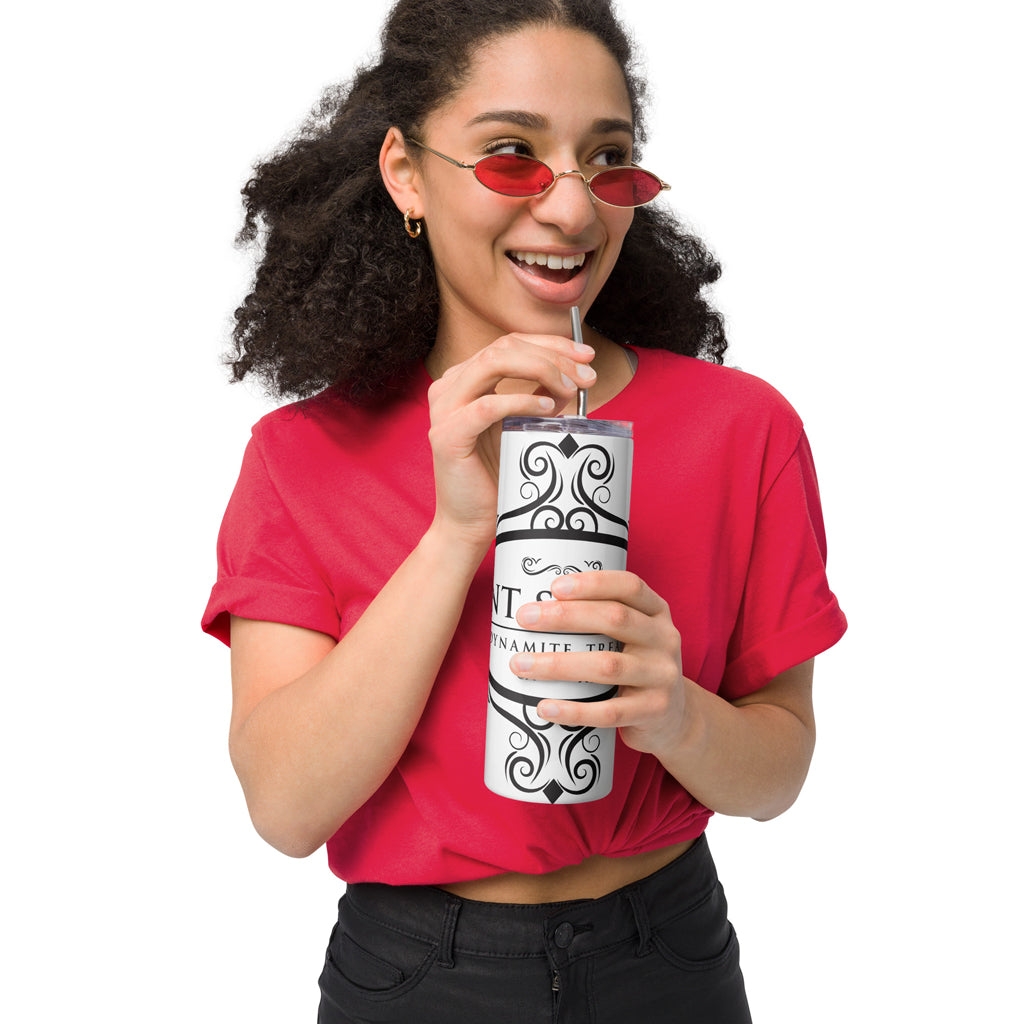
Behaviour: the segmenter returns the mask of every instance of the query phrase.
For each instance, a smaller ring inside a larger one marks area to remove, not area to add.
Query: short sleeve
[[[846,630],[846,619],[828,585],[825,571],[826,541],[816,474],[807,438],[802,431],[795,449],[761,499],[757,512],[749,564],[739,613],[729,645],[721,695],[732,700],[756,691],[782,672],[817,655],[837,642]]]
[[[338,637],[340,628],[336,603],[317,561],[273,482],[260,446],[258,428],[246,448],[240,474],[224,515],[217,544],[218,575],[202,620],[202,629],[226,643],[230,643],[230,615],[299,626]]]

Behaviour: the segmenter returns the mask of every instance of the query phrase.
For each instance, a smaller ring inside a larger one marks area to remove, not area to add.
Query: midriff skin
[[[538,904],[598,898],[650,875],[664,867],[691,847],[696,840],[689,840],[682,843],[625,857],[592,856],[580,863],[540,875],[511,873],[459,883],[442,885],[438,887],[462,898],[485,902],[524,904]]]

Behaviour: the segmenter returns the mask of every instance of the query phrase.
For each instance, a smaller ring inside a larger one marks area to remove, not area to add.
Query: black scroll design
[[[492,707],[514,727],[509,739],[511,749],[506,756],[504,766],[505,775],[511,785],[521,792],[530,794],[540,792],[546,783],[539,781],[552,753],[552,745],[545,733],[554,730],[555,723],[545,721],[536,715],[537,700],[504,688],[491,675],[488,699]],[[504,706],[495,697],[500,696],[511,704],[511,708]]]
[[[514,788],[525,794],[542,793],[550,803],[555,803],[564,795],[583,796],[595,787],[600,780],[601,766],[597,753],[603,738],[592,726],[562,726],[538,718],[535,709],[541,698],[517,693],[502,686],[490,675],[489,702],[497,712],[515,727],[509,738],[511,748],[504,761],[505,776]],[[545,769],[552,757],[554,740],[558,738],[557,761],[563,770],[560,779],[553,778],[554,773]],[[589,702],[611,699],[617,691],[613,689],[582,700]],[[495,697],[502,697],[511,707],[504,706]]]
[[[525,503],[498,515],[498,524],[529,515],[529,529],[534,530],[560,531],[565,530],[577,533],[599,533],[603,524],[611,523],[628,530],[627,521],[613,514],[605,507],[611,499],[610,483],[616,471],[616,463],[610,451],[602,445],[593,443],[582,446],[575,444],[567,445],[564,440],[557,444],[544,440],[535,442],[524,449],[519,459],[519,468],[524,481],[519,491]],[[563,493],[563,469],[568,462],[579,463],[565,476],[570,478],[570,492],[574,503],[568,508],[561,508],[556,503]]]
[[[601,763],[596,754],[600,747],[602,738],[593,727],[578,726],[574,727],[562,726],[561,729],[568,734],[562,740],[559,746],[559,759],[567,774],[577,785],[570,787],[559,784],[564,791],[574,795],[583,795],[590,791],[600,780]]]
[[[609,450],[599,444],[589,444],[580,448],[575,457],[582,463],[571,480],[571,495],[584,506],[573,509],[566,517],[571,529],[586,529],[574,523],[574,517],[579,517],[581,522],[586,518],[588,509],[593,522],[593,531],[598,532],[600,518],[628,529],[628,523],[602,507],[611,500],[611,492],[608,484],[615,473],[615,461]]]
[[[555,461],[557,457],[564,457],[560,449],[549,442],[538,442],[525,449],[520,456],[520,474],[524,480],[519,493],[526,503],[498,516],[498,524],[507,519],[533,512],[535,517],[553,514],[561,526],[561,514],[552,503],[560,497],[563,489],[562,476]]]
[[[536,557],[525,556],[522,560],[521,567],[524,574],[535,576],[550,573],[554,575],[561,575],[581,572],[580,568],[574,565],[569,564],[562,566],[551,564],[537,568],[534,567],[544,560]],[[604,566],[600,560],[584,560],[583,564],[592,570],[600,570]]]

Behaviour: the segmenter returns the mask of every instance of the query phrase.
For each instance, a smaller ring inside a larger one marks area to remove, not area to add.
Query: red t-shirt
[[[628,566],[668,602],[681,637],[683,674],[729,700],[751,693],[783,671],[830,648],[844,633],[847,623],[825,579],[825,540],[814,468],[800,419],[784,399],[763,381],[740,371],[657,350],[639,349],[639,368],[626,389],[599,409],[600,418],[633,421],[635,438]],[[219,535],[217,579],[202,624],[207,631],[228,643],[229,615],[293,624],[342,638],[420,539],[435,512],[432,461],[428,440],[427,376],[424,371],[402,396],[382,410],[357,407],[327,394],[272,412],[256,425]],[[488,791],[483,783],[493,552],[480,565],[426,708],[402,758],[384,784],[326,843],[331,870],[348,882],[381,881],[393,884],[443,884],[508,872],[544,873],[595,855],[630,855],[697,837],[711,815],[653,757],[617,744],[612,794],[591,803],[552,806],[507,800]],[[392,643],[402,644],[400,623]]]

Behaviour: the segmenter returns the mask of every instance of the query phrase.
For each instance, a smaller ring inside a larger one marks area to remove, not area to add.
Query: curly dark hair
[[[383,27],[379,60],[358,70],[352,82],[329,88],[298,133],[280,152],[257,164],[243,191],[246,218],[237,243],[263,245],[251,292],[235,312],[234,347],[227,360],[236,381],[253,372],[274,396],[305,397],[331,386],[358,400],[389,393],[432,348],[438,323],[438,291],[429,246],[409,241],[378,171],[379,149],[390,126],[416,138],[425,120],[463,81],[481,41],[534,24],[556,24],[589,32],[607,48],[623,70],[633,113],[637,145],[646,138],[642,103],[646,86],[635,70],[632,43],[606,0],[398,0]],[[719,278],[721,268],[699,239],[687,233],[669,212],[638,207],[617,264],[586,318],[591,327],[618,342],[663,348],[721,363],[727,346],[721,316],[701,297],[701,289]]]

